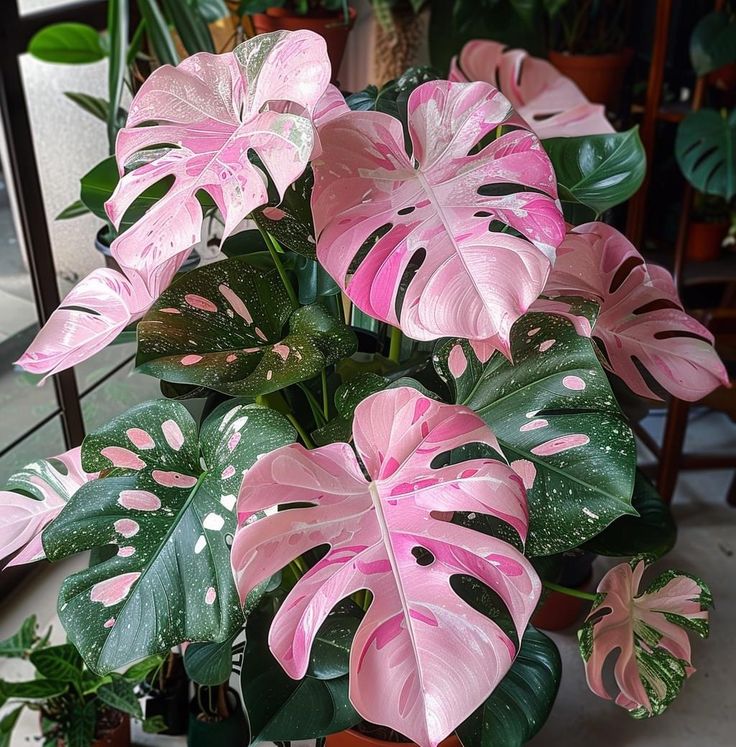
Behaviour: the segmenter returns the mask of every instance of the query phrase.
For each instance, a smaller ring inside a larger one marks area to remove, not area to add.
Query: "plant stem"
[[[258,227],[263,237],[278,273],[289,297],[293,310],[299,309],[300,305],[293,287],[289,280],[282,262],[279,256],[280,248],[275,239],[266,231]]]
[[[323,414],[325,418],[325,421],[329,420],[329,409],[328,388],[327,373],[326,368],[323,368],[321,374],[322,392]]]
[[[289,421],[297,431],[303,442],[306,447],[310,449],[313,449],[315,445],[292,413],[287,413],[286,416]]]
[[[543,582],[544,587],[550,590],[562,593],[566,595],[590,601],[595,601],[597,595],[592,593],[585,592],[567,587],[548,581]]]
[[[398,328],[392,328],[390,339],[389,359],[398,364],[400,361],[402,337],[402,331]]]
[[[326,420],[323,415],[323,411],[317,399],[303,382],[299,382],[298,385],[304,394],[310,407],[310,409],[318,427],[325,424]]]

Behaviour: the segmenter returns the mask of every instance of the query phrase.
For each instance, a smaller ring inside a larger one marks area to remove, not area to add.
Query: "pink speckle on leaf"
[[[542,342],[539,346],[539,352],[545,352],[548,350],[555,344],[556,340],[552,339]]]
[[[92,587],[90,597],[91,601],[103,604],[107,608],[120,602],[127,597],[133,585],[142,574],[139,572],[131,572],[122,574],[100,582],[96,584]]]
[[[234,465],[229,465],[221,472],[221,479],[225,480],[235,475],[236,471]]]
[[[117,554],[119,557],[123,557],[125,558],[133,556],[135,553],[135,548],[132,546],[123,546],[118,549]]]
[[[211,300],[195,294],[187,294],[184,299],[189,305],[200,310],[211,312],[217,312],[217,307]]]
[[[581,391],[585,389],[586,385],[585,381],[581,378],[577,376],[570,375],[563,378],[562,383],[564,387],[570,390],[577,391]]]
[[[195,364],[199,362],[203,359],[203,356],[194,354],[190,354],[185,356],[181,358],[180,363],[185,366],[190,366]]]
[[[145,490],[122,490],[118,499],[118,504],[124,508],[131,510],[148,511],[155,511],[161,508],[161,500],[154,494]]]
[[[463,375],[463,374],[467,368],[467,359],[461,344],[457,344],[452,347],[448,357],[448,367],[450,372],[454,378],[458,378]]]
[[[139,428],[131,428],[126,431],[126,435],[133,445],[140,449],[145,450],[155,448],[155,442],[149,433]]]
[[[115,620],[116,621],[114,617],[107,619],[103,625],[104,628],[108,629],[112,628],[115,624]]]
[[[264,217],[275,222],[279,221],[285,217],[286,213],[281,209],[277,207],[267,207],[262,210]]]
[[[279,355],[283,361],[286,361],[289,355],[290,351],[289,346],[282,343],[275,344],[272,349],[275,353]]]
[[[519,430],[522,432],[526,432],[534,430],[545,427],[549,425],[548,421],[544,419],[535,419],[521,426]]]
[[[229,363],[231,363],[237,360],[237,356],[234,354],[229,354],[226,358],[226,362]]]
[[[189,475],[185,475],[175,471],[153,470],[152,475],[153,480],[159,484],[166,487],[189,488],[194,487],[197,482],[197,478]]]
[[[254,330],[257,336],[264,341],[267,341],[267,338],[263,331],[258,327],[255,327]]]
[[[272,379],[273,375],[273,371],[269,369],[266,374],[266,378],[269,382]]]
[[[209,587],[206,592],[205,597],[205,602],[207,605],[211,605],[215,602],[217,595],[216,591],[213,587]]]
[[[526,490],[530,490],[533,486],[536,475],[536,467],[530,460],[520,459],[511,462],[510,466],[520,477]]]
[[[536,327],[532,329],[530,329],[527,333],[528,337],[532,337],[539,333],[541,329],[540,327]]]
[[[180,450],[184,442],[184,436],[179,425],[173,420],[170,419],[163,422],[161,426],[162,432],[166,441],[171,448],[176,451]]]
[[[584,434],[571,434],[550,440],[531,449],[531,453],[540,456],[551,456],[568,450],[574,448],[588,444],[590,440],[588,436]]]
[[[115,467],[140,470],[147,465],[138,455],[126,448],[114,446],[109,446],[101,450],[101,455],[110,460]]]
[[[247,324],[251,324],[253,320],[248,308],[240,297],[228,286],[222,283],[218,288],[218,289],[236,314],[242,318]]]
[[[228,449],[231,453],[239,443],[242,437],[240,431],[232,434],[228,441],[227,446]]]
[[[181,314],[181,310],[171,307],[162,309],[161,310],[162,313],[171,314]]]
[[[126,538],[130,538],[136,535],[140,528],[139,524],[135,521],[130,519],[120,519],[114,522],[114,528],[117,533]]]

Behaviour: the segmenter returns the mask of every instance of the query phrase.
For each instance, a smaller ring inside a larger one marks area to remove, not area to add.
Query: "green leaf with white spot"
[[[440,344],[435,351],[436,370],[453,388],[456,402],[474,409],[494,431],[508,460],[533,485],[527,485],[530,519],[527,553],[532,556],[557,553],[576,547],[599,533],[620,515],[637,515],[631,505],[636,461],[634,437],[623,418],[590,339],[578,335],[570,322],[558,316],[530,312],[517,321],[511,332],[512,364],[498,352],[483,364],[465,340],[451,340]],[[580,317],[592,315],[592,309],[583,305],[578,308]]]
[[[320,373],[324,367],[352,354],[358,347],[353,331],[318,305],[308,306],[292,310],[287,294],[275,269],[261,269],[252,265],[245,256],[233,258],[190,271],[165,291],[138,326],[138,370],[174,383],[195,384],[233,395],[250,396],[266,394],[311,378]]]
[[[106,673],[146,656],[163,653],[183,641],[224,641],[242,624],[243,616],[230,569],[230,542],[236,527],[235,503],[242,476],[259,455],[294,441],[295,433],[284,417],[270,409],[229,400],[214,410],[198,432],[195,422],[182,403],[163,400],[138,405],[86,438],[82,448],[83,466],[91,472],[113,470],[112,475],[90,482],[78,491],[43,535],[46,554],[52,560],[106,545],[118,546],[117,553],[109,559],[69,576],[61,587],[58,612],[70,639],[93,671]]]
[[[511,668],[487,700],[465,721],[455,730],[464,747],[520,747],[530,740],[543,726],[554,704],[558,690],[562,671],[560,654],[554,642],[533,627],[528,627],[523,637],[520,650]]]

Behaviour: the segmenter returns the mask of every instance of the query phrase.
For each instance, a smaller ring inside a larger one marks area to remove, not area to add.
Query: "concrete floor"
[[[681,478],[674,505],[680,531],[677,546],[659,565],[659,569],[676,568],[697,574],[710,584],[715,599],[711,638],[706,641],[693,639],[693,661],[697,671],[686,684],[681,695],[664,715],[648,721],[634,721],[626,712],[609,702],[598,699],[587,689],[574,631],[551,635],[559,646],[563,660],[563,679],[559,695],[551,717],[529,747],[727,747],[734,744],[736,729],[736,688],[733,683],[736,663],[736,511],[725,504],[724,496],[732,476],[728,471],[687,474]],[[55,635],[61,639],[62,634],[55,616],[55,594],[64,575],[82,561],[78,557],[64,566],[54,566],[15,594],[3,608],[0,618],[0,638],[10,634],[30,612],[35,612],[42,622],[55,624]],[[688,446],[711,451],[733,451],[736,447],[736,426],[718,413],[695,413],[688,432]],[[29,713],[12,741],[11,747],[26,746],[37,732],[37,720]],[[15,677],[21,674],[16,663],[0,660],[0,677]],[[183,744],[171,738],[150,736],[146,743],[163,747]],[[659,435],[664,418],[655,414],[645,422],[652,434]],[[614,563],[600,558],[594,572],[598,578]]]

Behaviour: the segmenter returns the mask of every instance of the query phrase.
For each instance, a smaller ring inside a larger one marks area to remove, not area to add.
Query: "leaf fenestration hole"
[[[431,565],[435,560],[435,556],[427,549],[421,546],[415,546],[411,551],[416,560],[417,565],[425,567]]]

